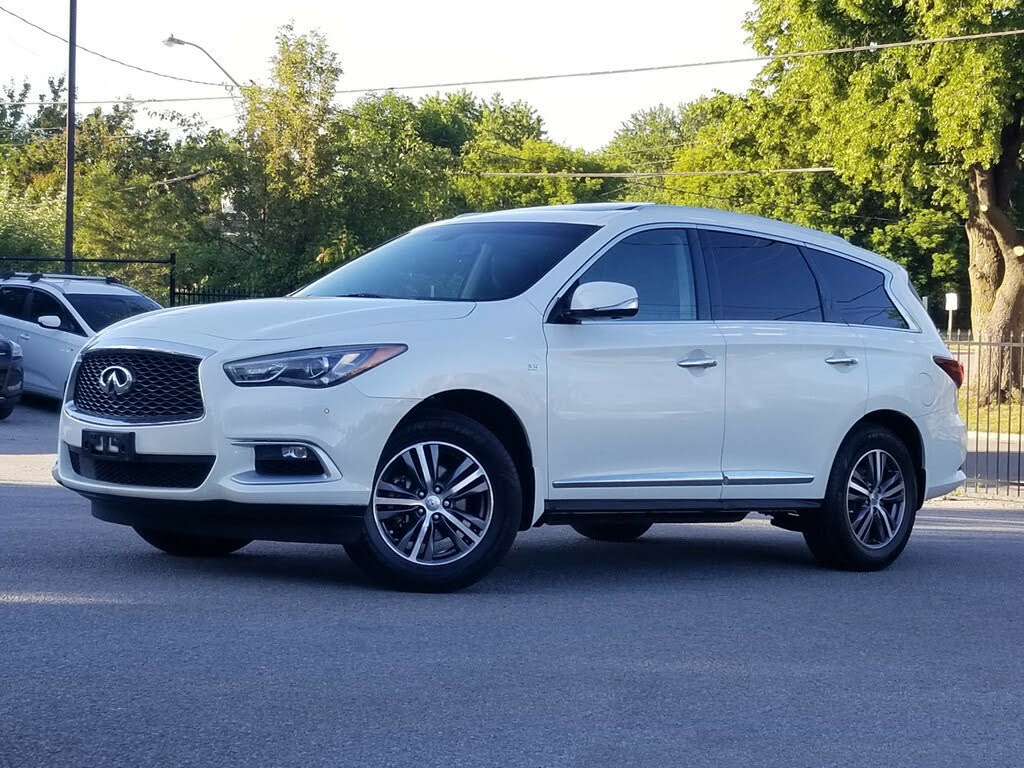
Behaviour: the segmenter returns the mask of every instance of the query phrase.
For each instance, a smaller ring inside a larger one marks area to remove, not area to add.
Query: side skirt
[[[794,499],[740,499],[687,501],[675,499],[624,500],[604,499],[545,500],[545,512],[535,525],[563,525],[582,520],[641,520],[658,523],[736,522],[755,512],[789,522],[800,513],[818,511],[824,503],[820,500]]]

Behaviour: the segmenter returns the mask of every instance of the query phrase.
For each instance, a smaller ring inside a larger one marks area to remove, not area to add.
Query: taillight
[[[961,387],[964,377],[964,370],[963,366],[958,360],[944,357],[934,356],[933,359],[936,365],[944,371],[952,380],[958,389]]]

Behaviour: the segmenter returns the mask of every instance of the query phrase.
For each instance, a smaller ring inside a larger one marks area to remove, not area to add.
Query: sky
[[[632,0],[628,3],[519,0],[514,3],[454,0],[428,2],[321,0],[291,0],[285,3],[256,0],[78,0],[78,43],[133,64],[183,77],[213,81],[224,79],[213,63],[194,48],[166,47],[160,42],[171,35],[203,45],[239,82],[265,82],[276,29],[292,20],[298,31],[320,29],[337,55],[344,71],[339,88],[378,88],[408,84],[637,67],[751,55],[741,24],[752,0]],[[499,90],[506,99],[524,99],[538,110],[552,139],[591,151],[605,145],[632,112],[662,103],[673,106],[716,90],[743,91],[759,68],[753,63],[682,70],[470,88],[482,97]],[[127,69],[78,51],[78,100],[224,96],[223,88],[170,81]],[[0,12],[0,84],[29,80],[41,91],[48,77],[66,72],[67,46]],[[68,22],[68,0],[0,0],[0,5],[66,38]],[[210,124],[229,129],[236,124],[230,100],[163,105],[189,114],[200,113]],[[413,98],[433,91],[405,91]]]

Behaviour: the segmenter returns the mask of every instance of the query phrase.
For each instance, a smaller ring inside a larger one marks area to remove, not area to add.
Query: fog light
[[[302,445],[280,443],[280,444],[259,445],[255,446],[255,470],[257,474],[269,476],[322,476],[327,474],[314,448]]]

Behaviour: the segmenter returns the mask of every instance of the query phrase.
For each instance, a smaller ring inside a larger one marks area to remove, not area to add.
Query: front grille
[[[84,414],[105,417],[133,423],[161,421],[182,421],[202,417],[204,410],[198,376],[199,358],[162,352],[127,350],[98,350],[84,355],[78,367],[72,397],[75,408]],[[122,394],[107,393],[100,384],[100,374],[110,366],[121,366],[129,370],[134,378],[131,388]]]
[[[198,488],[208,476],[214,463],[214,456],[172,456],[138,455],[131,461],[115,460],[93,457],[83,453],[79,449],[69,448],[71,465],[74,472],[83,478],[120,485],[184,489]]]

